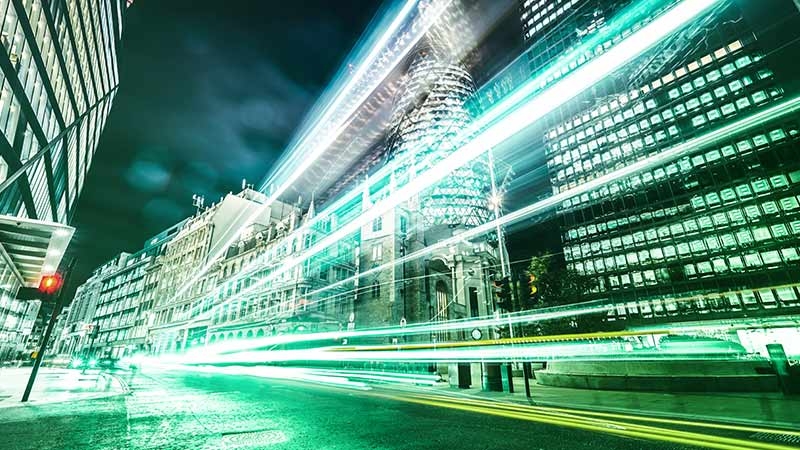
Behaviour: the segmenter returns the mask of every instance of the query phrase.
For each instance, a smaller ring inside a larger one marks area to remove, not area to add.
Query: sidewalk
[[[39,405],[49,403],[89,399],[125,393],[126,388],[123,382],[115,376],[94,370],[82,375],[80,370],[74,369],[40,368],[28,404]],[[21,401],[32,367],[21,367],[19,368],[0,368],[0,408],[24,405]]]
[[[733,393],[729,394],[721,393],[706,394],[700,393],[676,393],[597,390],[562,388],[539,385],[534,380],[530,380],[532,400],[526,398],[523,378],[514,377],[514,393],[500,392],[485,392],[480,389],[480,380],[474,380],[470,389],[459,389],[450,387],[448,383],[441,383],[434,388],[441,393],[525,404],[534,404],[538,406],[559,407],[607,412],[630,413],[658,417],[662,417],[764,426],[793,429],[800,429],[800,397],[783,396],[777,393]]]

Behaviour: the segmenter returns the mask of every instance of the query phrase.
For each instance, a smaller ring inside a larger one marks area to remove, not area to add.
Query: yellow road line
[[[427,397],[433,399],[447,398],[455,401],[470,402],[489,407],[497,406],[522,411],[557,412],[587,416],[603,417],[621,419],[695,427],[754,433],[782,434],[800,437],[800,432],[773,428],[769,428],[709,422],[680,420],[632,414],[624,414],[552,407],[525,405],[503,402],[494,402],[487,400],[449,396],[442,396],[428,395]]]
[[[653,440],[725,450],[796,450],[796,448],[770,443],[754,442],[697,433],[617,421],[607,421],[559,412],[537,411],[524,412],[495,404],[490,406],[474,405],[464,401],[455,401],[450,397],[438,398],[427,396],[405,396],[378,394],[371,394],[395,400],[485,414],[575,428],[621,436]]]

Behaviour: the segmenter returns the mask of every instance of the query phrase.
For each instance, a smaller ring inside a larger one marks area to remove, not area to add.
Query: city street
[[[321,449],[426,449],[443,446],[468,449],[673,449],[696,448],[676,441],[705,435],[702,430],[641,422],[597,419],[578,414],[530,410],[501,403],[449,398],[435,393],[437,389],[376,387],[352,389],[220,373],[149,370],[142,373],[121,373],[116,376],[127,386],[128,394],[89,400],[14,407],[0,410],[0,448],[11,450],[48,448],[71,449],[101,449],[124,448],[139,449],[230,448]],[[764,448],[746,446],[747,442],[708,437],[719,448]],[[724,430],[729,438],[746,438],[756,433]],[[631,433],[629,438],[618,433]],[[767,444],[762,440],[753,445]]]

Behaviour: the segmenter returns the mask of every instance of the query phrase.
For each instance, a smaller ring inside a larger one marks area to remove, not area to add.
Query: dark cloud
[[[238,189],[243,178],[257,183],[280,155],[292,133],[377,10],[378,4],[370,0],[281,2],[275,1],[238,0],[234,2],[204,1],[139,1],[130,8],[120,53],[121,83],[73,221],[78,230],[70,253],[78,258],[72,289],[89,275],[90,270],[119,252],[137,250],[147,238],[192,213],[191,198],[194,193],[205,195],[208,204],[229,191]]]

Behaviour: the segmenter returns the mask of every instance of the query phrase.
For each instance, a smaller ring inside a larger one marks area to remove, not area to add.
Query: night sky
[[[256,183],[269,171],[304,116],[378,10],[380,3],[373,0],[234,1],[138,0],[130,7],[119,60],[121,84],[79,202],[73,225],[78,228],[65,261],[77,256],[69,292],[85,280],[93,269],[121,251],[137,251],[146,239],[192,213],[192,194],[204,194],[208,205],[229,191],[238,191],[243,178]]]

